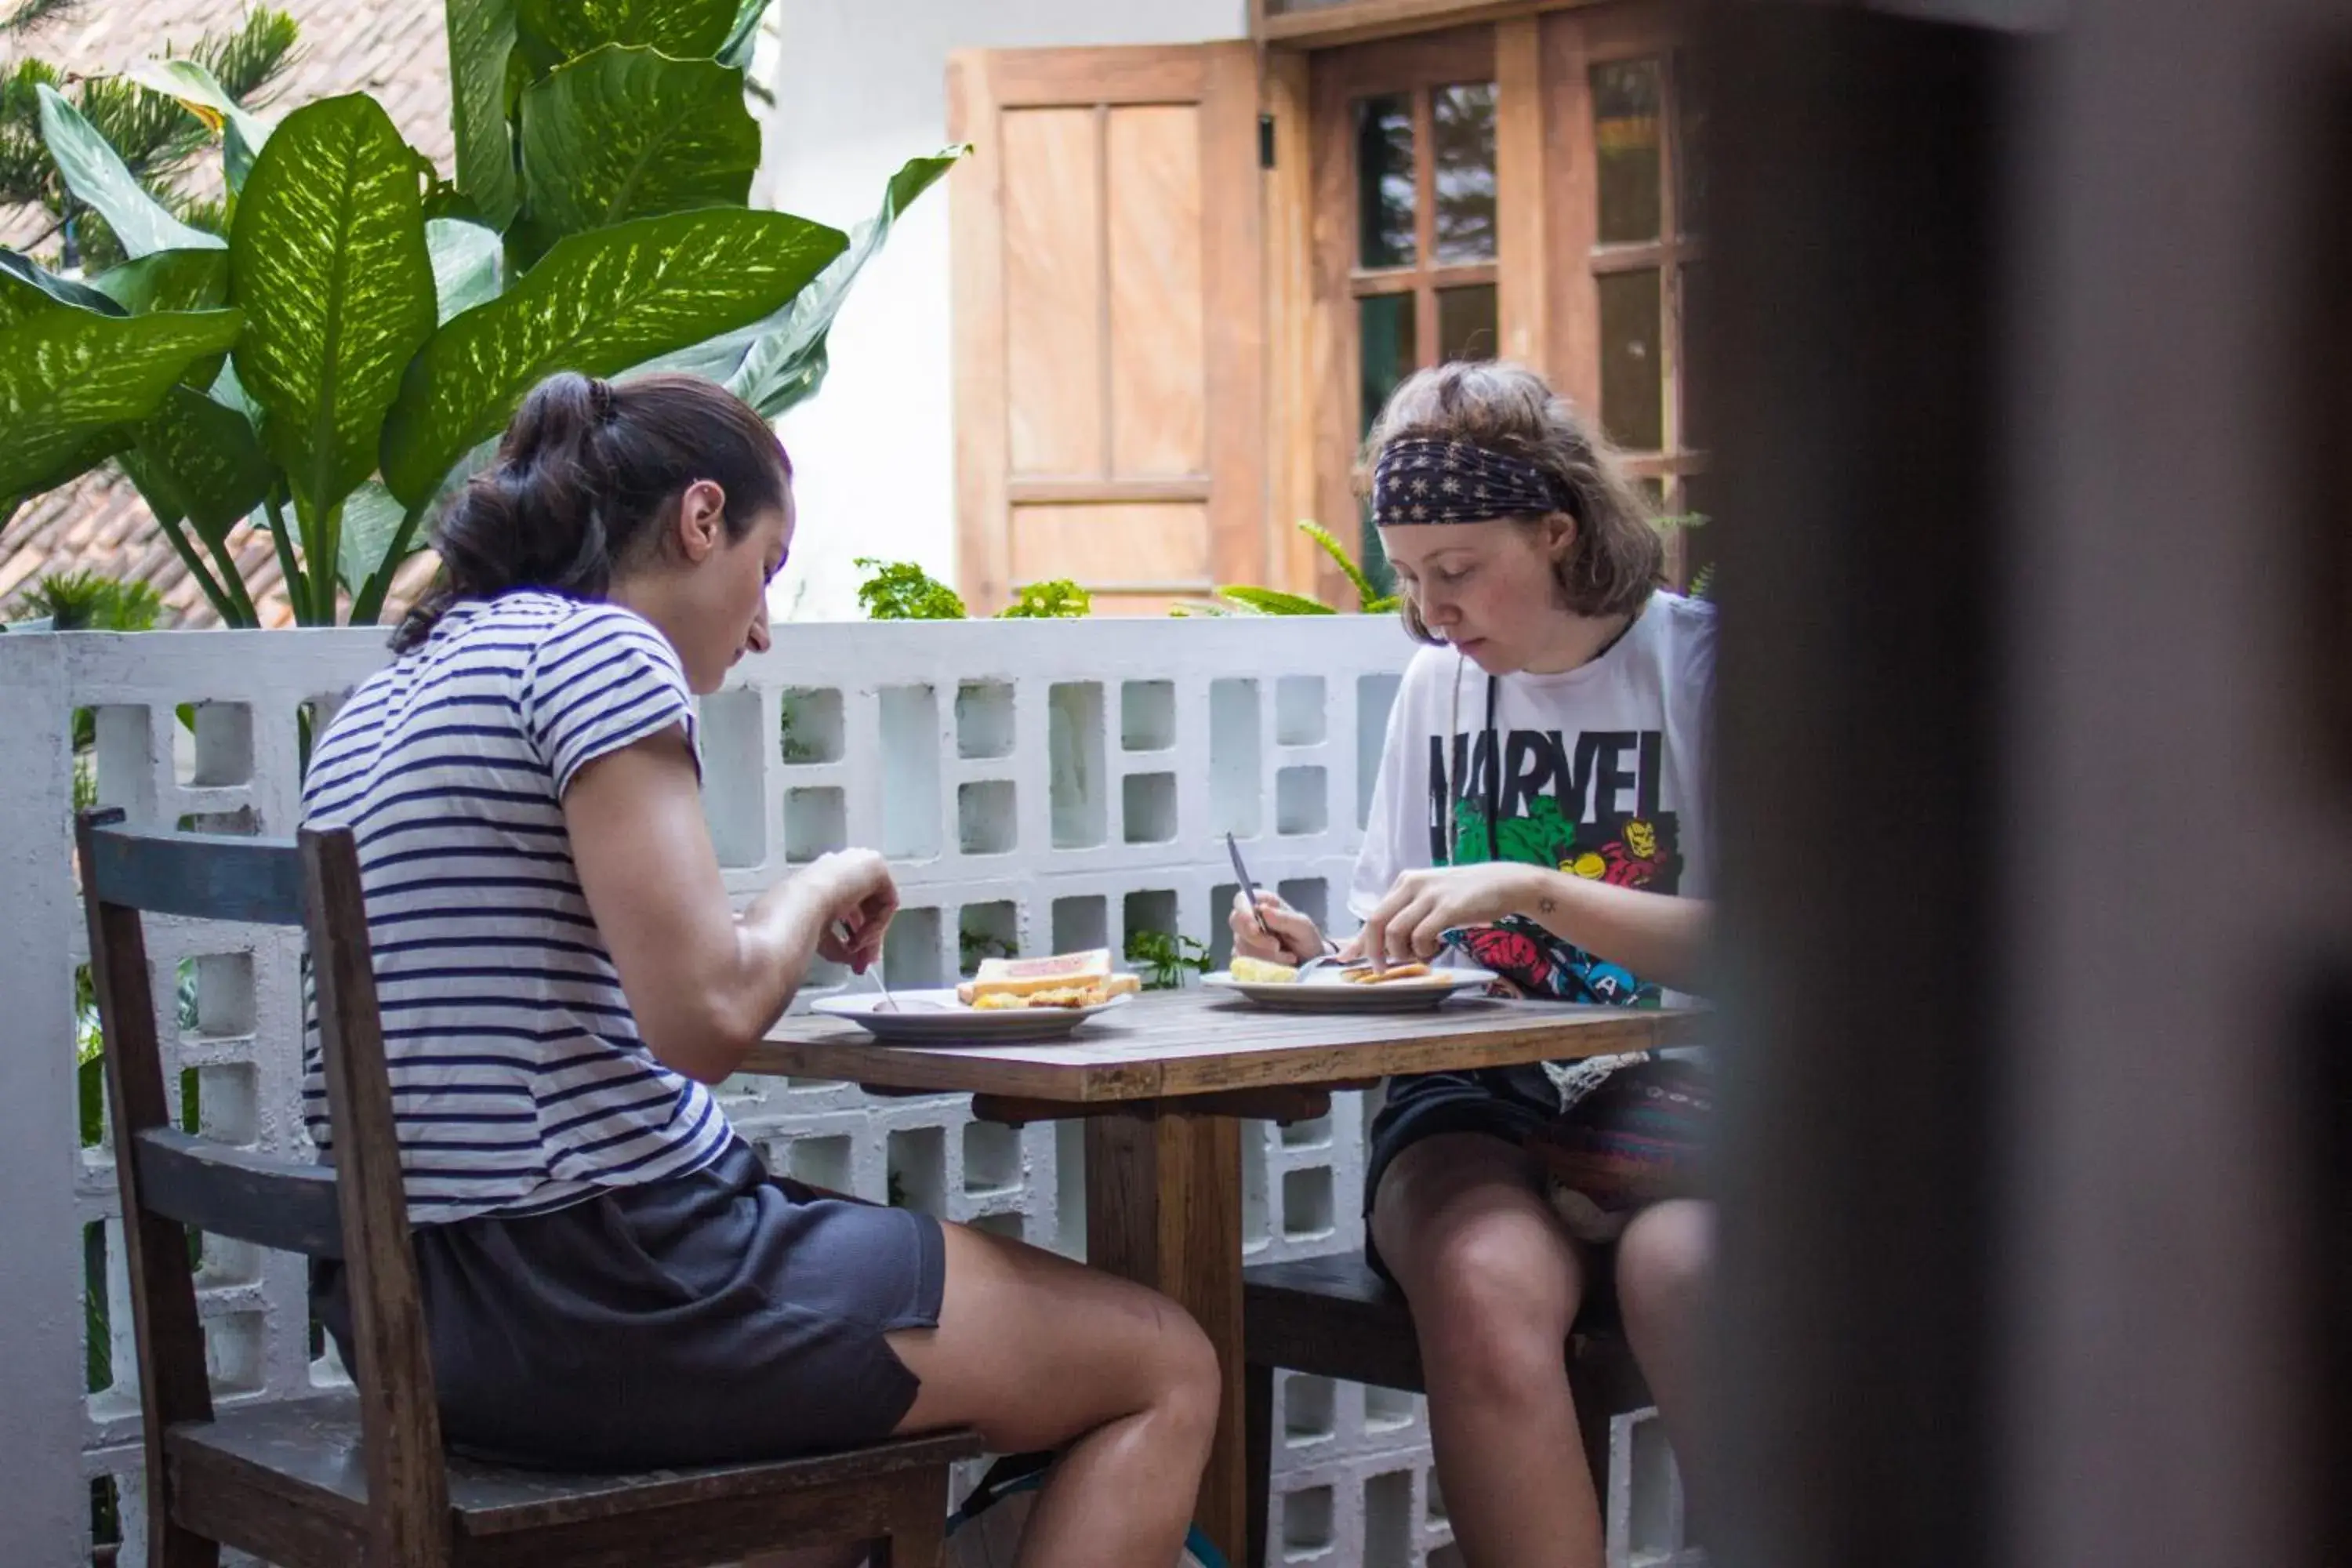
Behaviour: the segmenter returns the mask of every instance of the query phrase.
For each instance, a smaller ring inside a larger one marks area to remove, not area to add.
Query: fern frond
[[[1368,609],[1379,596],[1378,590],[1338,540],[1328,529],[1310,520],[1303,520],[1296,525],[1305,532],[1336,562],[1356,589],[1360,606]]]
[[[209,142],[209,133],[201,121],[176,100],[122,78],[100,77],[84,80],[75,97],[76,107],[116,152],[134,175],[145,180],[173,173],[186,164]]]
[[[188,51],[189,57],[206,67],[227,92],[242,103],[276,81],[295,62],[299,35],[299,26],[289,13],[262,6],[250,11],[236,32],[224,35],[207,33]]]
[[[1331,607],[1317,600],[1265,587],[1243,585],[1220,586],[1216,591],[1220,597],[1256,614],[1273,616],[1331,615],[1336,613]]]
[[[0,17],[0,36],[12,37],[24,34],[49,21],[65,17],[81,6],[85,0],[17,0],[16,4]]]

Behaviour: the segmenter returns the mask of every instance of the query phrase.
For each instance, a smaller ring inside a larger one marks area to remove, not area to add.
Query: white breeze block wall
[[[1347,618],[789,625],[702,707],[706,794],[715,843],[739,902],[833,847],[872,844],[894,860],[905,899],[884,965],[894,987],[949,982],[982,952],[1123,945],[1135,930],[1180,931],[1225,947],[1222,913],[1233,895],[1222,834],[1244,839],[1255,875],[1339,925],[1395,680],[1412,648],[1390,619]],[[97,797],[142,821],[286,836],[299,824],[299,729],[389,658],[380,630],[0,637],[0,731],[14,759],[0,793],[0,1165],[7,1268],[0,1276],[0,1498],[11,1566],[87,1563],[92,1481],[114,1479],[128,1539],[140,1530],[137,1401],[109,1148],[81,1146],[76,1113],[74,976],[88,950],[70,868],[71,714],[95,710]],[[1075,1253],[1083,1250],[1082,1177],[1074,1123],[1012,1129],[974,1120],[959,1098],[881,1100],[831,1083],[740,1078],[722,1087],[725,1109],[775,1169]],[[1415,1398],[1299,1377],[1286,1383],[1274,1531],[1289,1562],[1414,1565],[1452,1557]],[[205,1130],[278,1155],[308,1156],[299,1112],[298,945],[294,932],[151,923],[159,998],[193,983],[193,1027],[165,1016],[168,1064],[194,1073]],[[215,1390],[224,1401],[295,1397],[340,1376],[310,1330],[300,1260],[208,1239],[199,1282]],[[1248,1246],[1254,1260],[1359,1247],[1364,1097],[1339,1095],[1329,1118],[1245,1139]],[[104,1280],[114,1385],[86,1394],[84,1279]],[[819,973],[803,1001],[851,978]],[[192,739],[174,711],[194,704]]]

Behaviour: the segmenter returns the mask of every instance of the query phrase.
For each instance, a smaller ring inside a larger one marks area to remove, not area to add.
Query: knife
[[[1225,837],[1232,865],[1236,876],[1239,889],[1246,899],[1252,913],[1262,932],[1270,938],[1275,937],[1258,907],[1258,890],[1244,865],[1233,833],[1228,832]]]

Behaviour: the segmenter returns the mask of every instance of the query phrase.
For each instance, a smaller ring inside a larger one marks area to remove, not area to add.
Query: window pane
[[[1707,215],[1708,123],[1706,106],[1691,55],[1684,50],[1674,57],[1674,81],[1678,134],[1676,150],[1678,226],[1684,235],[1704,234]]]
[[[1650,242],[1661,237],[1660,120],[1661,76],[1659,60],[1654,58],[1601,64],[1592,68],[1591,78],[1598,175],[1598,238],[1603,244]]]
[[[1608,433],[1620,446],[1633,451],[1659,451],[1664,443],[1660,273],[1654,268],[1601,275],[1598,279],[1601,361],[1601,417]]]
[[[1393,389],[1416,368],[1416,296],[1412,291],[1360,298],[1358,302],[1361,374],[1360,428],[1367,433]],[[1359,521],[1359,560],[1369,577],[1383,594],[1393,590],[1393,578],[1366,506]]]
[[[1356,106],[1356,171],[1360,235],[1359,266],[1370,269],[1412,266],[1416,263],[1414,146],[1411,96],[1391,94],[1358,100]]]
[[[1492,82],[1442,87],[1433,96],[1435,258],[1440,265],[1489,261],[1496,258],[1496,87]]]
[[[1478,285],[1439,289],[1436,294],[1440,362],[1494,359],[1497,353],[1497,312],[1496,286]]]
[[[1416,297],[1412,291],[1365,297],[1358,300],[1361,373],[1361,429],[1368,430],[1395,387],[1416,368]]]

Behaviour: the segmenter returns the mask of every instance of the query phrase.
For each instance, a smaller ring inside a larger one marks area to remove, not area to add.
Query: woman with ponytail
[[[1032,1517],[1022,1563],[1164,1568],[1178,1553],[1218,1411],[1214,1352],[1183,1310],[1156,1294],[1016,1242],[908,1211],[835,1199],[769,1173],[711,1096],[792,1000],[816,953],[861,970],[878,960],[898,895],[882,858],[864,848],[828,854],[734,912],[704,823],[693,698],[716,690],[739,656],[769,646],[764,595],[795,534],[789,458],[758,415],[721,388],[690,376],[652,376],[617,385],[566,373],[531,392],[488,467],[450,500],[434,533],[443,575],[394,634],[394,662],[358,688],[318,743],[304,792],[307,821],[350,826],[356,837],[443,1426],[454,1447],[511,1463],[608,1471],[781,1458],[937,1426],[974,1426],[998,1451],[1063,1448]],[[348,1358],[351,1312],[341,1269],[322,1264],[314,1283],[315,1306]],[[315,1032],[304,1051],[310,1131],[331,1149]]]

